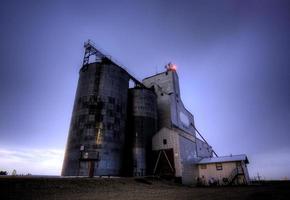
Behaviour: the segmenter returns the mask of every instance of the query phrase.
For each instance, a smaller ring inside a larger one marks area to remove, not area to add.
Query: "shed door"
[[[174,160],[174,156],[173,149],[164,149],[162,150],[154,151],[154,158],[155,164],[153,173],[156,175],[167,177],[174,177],[175,175]]]

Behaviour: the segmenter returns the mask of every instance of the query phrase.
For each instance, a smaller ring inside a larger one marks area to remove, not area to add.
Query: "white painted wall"
[[[204,184],[208,185],[209,180],[212,178],[216,179],[214,180],[219,180],[220,185],[224,184],[223,183],[223,178],[228,178],[234,169],[237,167],[236,162],[226,162],[222,163],[222,170],[217,170],[216,167],[216,163],[206,164],[206,169],[202,169],[202,165],[198,165],[199,178],[203,181]],[[245,176],[241,177],[240,180],[241,181],[240,184],[241,184],[244,178],[247,183],[249,181],[247,177],[248,175],[248,171],[246,166],[243,161],[238,161],[243,163],[241,164],[244,166],[244,170]]]
[[[153,150],[170,149],[172,148],[174,153],[174,160],[175,176],[177,177],[181,177],[182,173],[182,168],[180,158],[178,135],[178,133],[168,128],[164,127],[158,133],[153,136],[152,141],[152,148]],[[166,139],[167,143],[168,144],[163,144],[163,139]]]

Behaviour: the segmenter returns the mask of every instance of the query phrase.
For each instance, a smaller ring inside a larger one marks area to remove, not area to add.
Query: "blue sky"
[[[46,174],[60,174],[63,157],[78,77],[78,71],[81,66],[84,52],[83,43],[88,39],[93,40],[98,48],[110,55],[121,64],[134,76],[140,80],[151,75],[164,70],[164,65],[171,61],[177,65],[183,103],[195,115],[196,125],[219,155],[247,153],[250,161],[249,169],[252,177],[258,173],[268,179],[279,179],[290,175],[290,141],[289,136],[290,120],[290,5],[288,0],[240,1],[236,0],[170,1],[43,1],[2,1],[0,9],[0,95],[0,169],[12,171],[15,167],[19,173]]]

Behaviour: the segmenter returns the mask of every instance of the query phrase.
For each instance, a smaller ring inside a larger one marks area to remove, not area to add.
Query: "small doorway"
[[[155,162],[153,174],[162,177],[166,177],[170,178],[175,177],[174,157],[173,149],[161,149],[163,150],[154,151],[153,156],[154,154],[154,162]]]
[[[90,160],[89,163],[89,177],[94,177],[94,176],[95,162],[92,160]]]

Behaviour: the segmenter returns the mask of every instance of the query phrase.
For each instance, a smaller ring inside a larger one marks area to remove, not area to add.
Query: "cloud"
[[[4,170],[10,173],[15,169],[18,174],[25,174],[30,173],[34,175],[60,175],[64,153],[64,150],[60,149],[30,149],[26,148],[18,149],[20,148],[14,149],[10,149],[0,148],[0,170]]]

